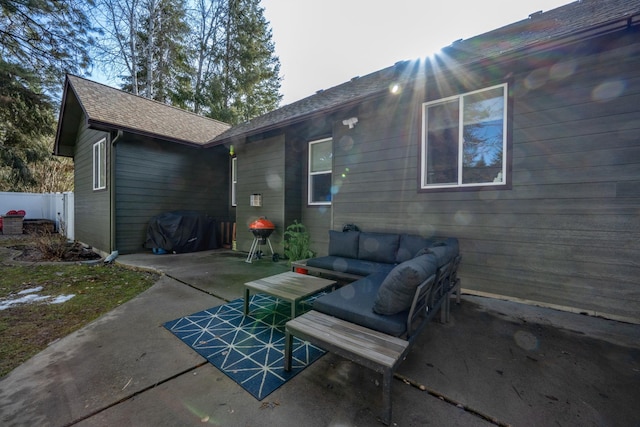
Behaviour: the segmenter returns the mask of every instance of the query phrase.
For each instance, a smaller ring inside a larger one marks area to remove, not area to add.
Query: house
[[[230,128],[228,124],[203,117],[69,74],[65,82],[55,143],[54,154],[73,158],[75,167],[74,180],[75,206],[75,238],[107,254],[116,250],[120,253],[139,252],[145,240],[148,221],[155,215],[174,210],[192,210],[206,214],[219,221],[233,221],[233,213],[230,209],[229,192],[230,155],[224,147],[203,148],[211,138]]]
[[[426,59],[402,62],[318,93],[215,135],[207,145],[211,148],[234,146],[233,184],[236,195],[237,249],[248,252],[253,238],[247,225],[259,216],[267,216],[277,227],[271,239],[277,251],[281,251],[283,231],[296,219],[310,230],[313,251],[326,254],[329,229],[341,230],[344,224],[354,223],[364,231],[389,231],[458,237],[463,258],[460,273],[466,292],[640,323],[640,49],[640,0],[581,0],[544,13],[534,13],[526,19],[470,39],[457,41]],[[253,194],[261,194],[261,206],[249,205]]]

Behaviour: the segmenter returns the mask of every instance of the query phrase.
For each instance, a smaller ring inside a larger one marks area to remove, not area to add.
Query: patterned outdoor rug
[[[249,317],[243,315],[243,299],[237,299],[226,304],[165,323],[165,327],[185,343],[253,395],[256,399],[261,400],[323,355],[324,351],[306,342],[294,337],[292,369],[289,373],[284,371],[285,324],[290,318],[291,309],[288,303],[267,295],[257,294],[251,296]]]

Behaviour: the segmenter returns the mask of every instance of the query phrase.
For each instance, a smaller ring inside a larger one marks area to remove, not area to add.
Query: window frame
[[[237,207],[237,157],[232,157],[231,162],[231,207]]]
[[[330,201],[314,201],[312,196],[313,192],[312,186],[313,176],[322,175],[329,175],[332,187],[333,185],[333,179],[332,175],[333,163],[333,154],[331,157],[331,169],[312,172],[313,159],[312,158],[312,146],[320,143],[331,142],[331,153],[333,153],[333,138],[330,137],[309,141],[308,146],[308,152],[307,195],[307,203],[311,206],[331,206],[333,194],[330,188]]]
[[[103,190],[107,188],[107,161],[106,138],[103,138],[93,144],[92,149],[92,161],[93,165],[92,170],[92,187],[93,191]]]
[[[420,192],[447,191],[503,190],[511,188],[511,161],[512,151],[511,146],[512,110],[512,101],[509,95],[509,82],[503,82],[471,91],[429,101],[422,103],[421,114],[421,133],[419,163],[418,188]],[[502,104],[503,109],[502,116],[502,166],[501,170],[502,182],[463,183],[464,170],[462,153],[464,148],[464,140],[463,136],[465,119],[464,114],[464,99],[468,96],[497,89],[502,88],[503,99]],[[428,143],[427,139],[428,127],[427,111],[429,107],[450,102],[458,99],[458,137],[457,174],[456,183],[442,183],[430,184],[426,183],[428,160]]]

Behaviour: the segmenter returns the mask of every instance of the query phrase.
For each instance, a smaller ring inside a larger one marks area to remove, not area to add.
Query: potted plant
[[[290,264],[295,261],[313,257],[315,255],[313,251],[310,250],[310,237],[304,225],[296,220],[287,227],[284,233],[284,254],[288,259]],[[307,271],[298,271],[305,274]]]

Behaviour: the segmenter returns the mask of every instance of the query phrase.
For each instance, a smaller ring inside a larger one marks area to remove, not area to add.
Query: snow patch
[[[27,289],[19,292],[13,296],[11,295],[7,298],[0,298],[0,311],[2,311],[17,305],[27,304],[45,301],[50,304],[58,304],[66,302],[75,296],[75,294],[66,295],[62,295],[55,297],[36,294],[44,289],[40,286],[33,288]],[[17,295],[25,295],[16,298]]]

